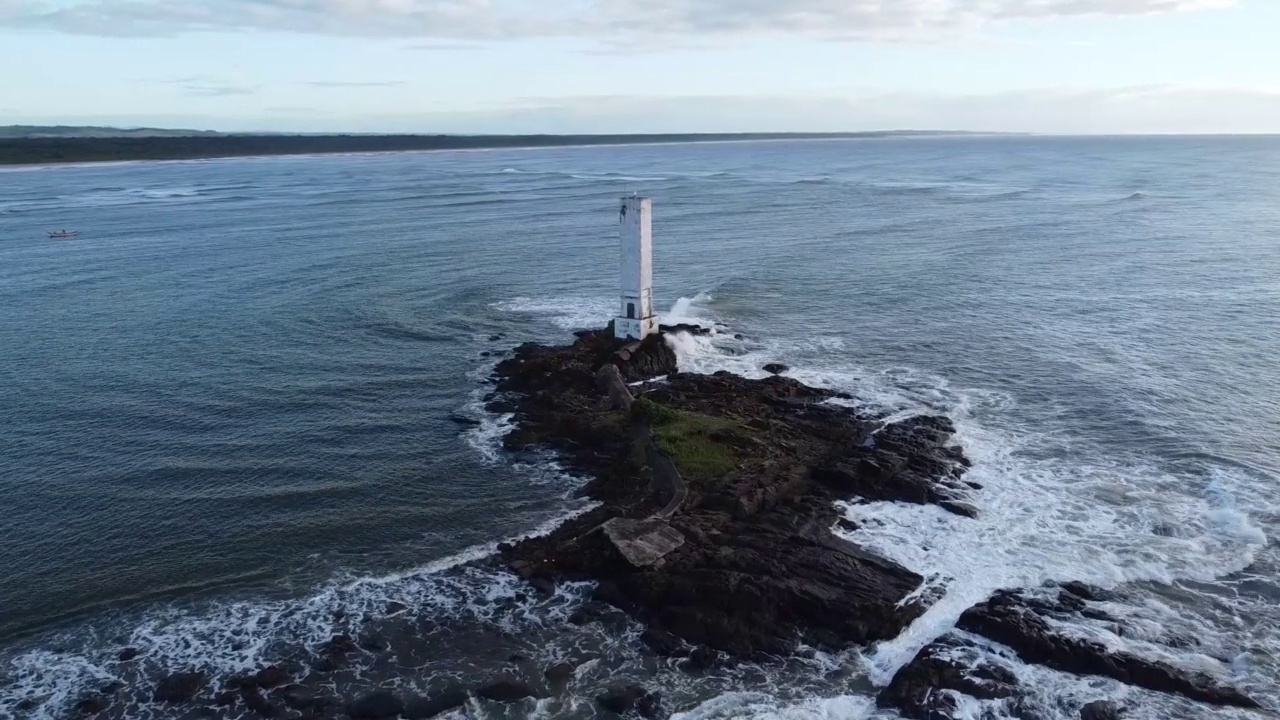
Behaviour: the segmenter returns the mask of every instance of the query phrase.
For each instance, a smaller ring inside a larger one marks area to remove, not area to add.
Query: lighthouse
[[[621,289],[620,312],[614,323],[616,339],[640,340],[659,329],[653,308],[652,285],[652,202],[650,198],[634,196],[622,199],[619,213],[621,261]]]

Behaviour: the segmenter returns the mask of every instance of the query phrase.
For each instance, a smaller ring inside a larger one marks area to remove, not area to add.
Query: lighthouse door
[[[627,319],[635,319],[635,303],[627,303]]]

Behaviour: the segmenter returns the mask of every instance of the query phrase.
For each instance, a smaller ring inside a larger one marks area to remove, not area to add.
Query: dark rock
[[[285,705],[296,710],[304,710],[312,708],[316,701],[314,693],[308,688],[302,685],[295,684],[284,687],[281,693],[281,698]]]
[[[378,653],[388,649],[388,644],[386,640],[377,634],[363,635],[359,643],[361,648],[372,653]]]
[[[684,655],[684,643],[680,638],[669,632],[654,627],[650,627],[644,631],[641,637],[641,641],[656,654],[663,657],[671,657]]]
[[[120,651],[118,655],[118,660],[122,662],[127,662],[136,659],[140,654],[139,648],[129,647]]]
[[[585,604],[570,615],[569,622],[576,625],[583,625],[594,622],[598,622],[607,627],[615,629],[625,628],[628,623],[627,615],[617,608],[604,602],[594,601]]]
[[[677,370],[678,362],[674,351],[660,333],[645,338],[634,351],[630,352],[627,358],[613,357],[614,364],[618,366],[621,375],[629,383],[666,375]]]
[[[969,646],[962,641],[945,638],[922,649],[911,662],[899,670],[890,683],[876,696],[879,707],[896,709],[905,717],[915,720],[949,720],[956,717],[957,703],[953,696],[939,690],[951,690],[984,700],[1012,698],[1017,694],[1018,683],[1012,673],[998,666],[982,661],[966,664],[955,659],[954,649]]]
[[[1210,676],[1180,669],[1160,661],[1143,658],[1128,652],[1112,651],[1100,643],[1058,634],[1041,614],[1064,613],[1082,607],[1085,601],[1071,593],[1063,593],[1044,599],[1017,592],[1001,591],[985,602],[963,613],[958,625],[962,629],[982,635],[1012,648],[1024,661],[1075,674],[1104,676],[1146,689],[1180,695],[1208,704],[1249,708],[1259,708],[1257,701],[1238,690],[1221,684]]]
[[[457,414],[452,414],[448,416],[450,421],[458,425],[465,427],[479,427],[482,423],[480,420]]]
[[[685,670],[704,671],[714,668],[719,662],[719,653],[714,649],[704,646],[695,647],[689,655],[689,659],[680,666]]]
[[[389,601],[384,609],[384,614],[388,616],[396,615],[409,609],[406,604],[396,601]]]
[[[507,657],[507,663],[519,665],[527,662],[530,658],[520,653],[513,653]]]
[[[774,375],[780,375],[788,371],[790,369],[787,365],[779,363],[771,363],[763,366],[763,370]]]
[[[498,334],[494,334],[489,337],[489,342],[495,342],[503,340],[506,336],[500,333]]]
[[[497,399],[486,404],[485,408],[490,412],[500,415],[505,415],[513,413],[517,410],[516,404],[509,400],[501,399]]]
[[[259,688],[255,687],[244,687],[241,691],[240,695],[247,708],[258,716],[267,718],[274,717],[279,713],[279,709],[266,699]]]
[[[37,707],[38,701],[34,698],[28,697],[20,701],[15,705],[16,709],[26,712],[33,710]]]
[[[107,708],[108,702],[106,698],[99,696],[91,696],[80,699],[75,705],[74,709],[77,715],[88,716],[97,715]]]
[[[531,586],[540,593],[545,596],[551,596],[555,594],[556,588],[555,582],[547,578],[541,577],[531,577],[528,581]]]
[[[938,506],[954,514],[970,518],[977,518],[979,513],[977,508],[973,505],[969,503],[949,500],[943,500],[938,502]]]
[[[190,702],[205,684],[206,680],[205,674],[201,672],[173,673],[160,681],[155,690],[153,696],[155,701],[174,704]]]
[[[1087,584],[1076,581],[1072,581],[1059,584],[1062,590],[1086,601],[1107,601],[1115,598],[1115,594]]]
[[[348,634],[342,634],[334,636],[322,646],[322,650],[332,656],[344,655],[358,650],[358,645],[352,636]]]
[[[644,698],[649,694],[643,687],[632,685],[613,687],[595,698],[597,703],[601,708],[616,714],[623,715],[630,711]]]
[[[656,692],[648,693],[637,702],[636,707],[637,712],[643,717],[650,720],[659,716],[662,711],[662,701],[661,694]]]
[[[332,657],[321,657],[313,659],[310,663],[310,667],[315,671],[321,673],[330,673],[338,669],[339,663]]]
[[[224,707],[234,706],[239,696],[239,692],[235,690],[225,690],[218,693],[213,696],[213,702],[215,706]]]
[[[1122,720],[1122,716],[1120,708],[1114,703],[1109,701],[1095,701],[1084,706],[1081,710],[1080,716],[1082,720]]]
[[[276,665],[272,665],[257,672],[252,679],[254,685],[264,689],[269,689],[274,688],[289,682],[290,676],[288,672]]]
[[[660,325],[659,329],[661,333],[686,333],[697,336],[708,335],[712,333],[712,328],[706,327],[692,323],[678,323],[670,325]]]
[[[406,708],[405,702],[393,693],[382,691],[378,691],[364,696],[352,702],[348,707],[348,713],[353,720],[379,720],[383,718],[393,718],[402,714]]]
[[[853,521],[845,517],[840,517],[836,524],[839,529],[845,532],[856,532],[860,527]]]
[[[410,720],[426,720],[466,705],[469,699],[469,695],[463,688],[451,687],[432,694],[426,697],[415,696],[407,699],[403,715]]]
[[[528,698],[537,696],[536,692],[529,684],[510,676],[503,676],[476,689],[475,694],[479,697],[495,702],[512,703]]]
[[[577,669],[577,665],[571,662],[566,661],[555,664],[549,667],[545,670],[544,675],[548,682],[554,685],[564,684],[573,677]]]
[[[886,425],[860,441],[847,444],[831,454],[813,470],[815,479],[842,494],[853,494],[869,500],[905,502],[920,504],[937,504],[954,513],[972,517],[977,515],[976,508],[962,500],[965,489],[949,485],[945,480],[963,469],[962,457],[955,458],[947,444],[954,432],[954,426],[948,418],[937,416],[917,416]]]

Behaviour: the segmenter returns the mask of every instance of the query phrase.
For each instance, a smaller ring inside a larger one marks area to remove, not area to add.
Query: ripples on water
[[[1094,626],[1072,631],[1146,649],[1173,638],[1189,649],[1169,660],[1219,673],[1278,703],[1280,599],[1274,538],[1280,526],[1280,387],[1274,370],[1280,337],[1280,141],[1271,138],[1151,139],[910,139],[252,159],[23,169],[0,172],[0,409],[0,568],[0,717],[34,696],[39,717],[61,717],[82,691],[120,677],[146,698],[149,673],[190,663],[226,676],[333,633],[335,609],[356,618],[394,600],[429,609],[451,628],[413,668],[364,667],[364,674],[408,686],[458,672],[491,673],[517,650],[538,662],[592,654],[567,695],[524,712],[590,716],[593,691],[625,675],[659,686],[690,717],[869,717],[871,688],[994,588],[1067,578],[1127,587],[1141,602],[1109,609],[1137,629],[1121,638]],[[918,506],[852,505],[857,539],[928,577],[943,599],[903,637],[868,650],[692,679],[637,653],[632,628],[576,628],[563,623],[583,589],[536,601],[498,572],[445,567],[580,508],[575,481],[544,458],[508,458],[496,445],[505,425],[478,408],[493,352],[605,322],[614,307],[616,197],[636,190],[656,197],[657,293],[676,315],[717,319],[749,339],[681,342],[685,368],[756,373],[765,361],[786,361],[801,380],[848,389],[889,412],[944,411],[956,419],[984,489],[977,522]],[[1147,693],[1011,663],[1065,719],[1086,699],[1130,697],[1151,717],[1194,717],[1201,709]],[[136,670],[110,660],[127,643],[147,653]],[[79,228],[75,242],[45,241],[46,229]],[[144,702],[112,711],[138,717],[164,715]]]

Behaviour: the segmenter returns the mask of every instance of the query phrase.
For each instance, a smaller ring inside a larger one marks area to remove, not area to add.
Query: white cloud
[[[161,84],[173,85],[180,89],[182,93],[195,97],[207,97],[211,98],[235,96],[247,96],[255,94],[261,89],[257,86],[231,83],[219,79],[201,76],[155,81]]]
[[[63,0],[0,0],[0,25],[102,35],[165,35],[185,32],[255,29],[334,35],[477,39],[560,36],[591,38],[701,36],[777,33],[841,39],[889,39],[925,36],[1004,21],[1092,15],[1131,16],[1236,6],[1237,0],[649,0],[643,3],[632,0]]]
[[[383,88],[400,86],[405,83],[401,81],[325,81],[308,81],[304,84],[314,87],[333,89],[370,88]]]

